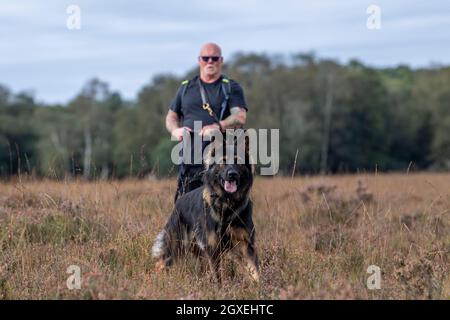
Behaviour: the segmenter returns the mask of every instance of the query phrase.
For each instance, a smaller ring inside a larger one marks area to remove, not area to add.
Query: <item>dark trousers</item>
[[[199,187],[203,185],[202,179],[204,170],[204,166],[180,165],[179,170],[178,177],[176,194],[175,195],[174,202],[182,195]]]

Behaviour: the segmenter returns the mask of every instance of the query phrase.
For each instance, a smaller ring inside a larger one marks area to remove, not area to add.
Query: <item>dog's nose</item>
[[[239,175],[237,171],[233,170],[229,170],[227,173],[227,179],[230,180],[235,180],[237,179]]]

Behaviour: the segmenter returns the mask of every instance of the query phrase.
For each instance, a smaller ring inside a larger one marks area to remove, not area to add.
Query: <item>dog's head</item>
[[[234,138],[230,141],[223,140],[219,142],[215,141],[208,146],[209,150],[208,154],[205,160],[206,171],[204,175],[204,182],[210,190],[219,196],[237,199],[247,197],[249,191],[252,185],[253,181],[254,166],[251,161],[249,149],[249,141],[247,136]]]

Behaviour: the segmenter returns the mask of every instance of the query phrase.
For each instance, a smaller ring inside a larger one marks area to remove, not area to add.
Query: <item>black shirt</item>
[[[170,106],[170,109],[178,114],[182,120],[182,125],[194,129],[194,121],[202,121],[202,126],[213,124],[215,122],[214,118],[209,115],[207,111],[202,108],[202,100],[198,83],[198,76],[196,76],[186,84],[181,86]],[[217,116],[220,116],[221,106],[225,98],[222,88],[222,75],[219,79],[212,83],[206,83],[202,81],[203,87],[205,88],[207,101],[215,112]],[[243,91],[240,85],[236,82],[230,79],[230,95],[227,107],[221,120],[227,118],[230,114],[230,108],[239,107],[247,109]],[[184,86],[187,86],[184,92]]]
[[[203,103],[198,82],[200,76],[196,76],[186,84],[180,86],[175,97],[170,105],[170,110],[176,112],[181,119],[182,125],[194,130],[194,121],[202,121],[202,126],[210,125],[216,122],[214,118],[207,111],[202,108]],[[212,83],[206,83],[201,81],[206,93],[206,99],[218,117],[220,117],[221,107],[225,97],[222,87],[222,83],[223,75],[219,79]],[[234,107],[241,107],[248,111],[243,91],[240,85],[229,78],[230,85],[230,89],[228,105],[223,114],[222,120],[226,118],[230,115],[230,109]],[[191,146],[192,150],[191,154],[193,155],[193,132],[191,135]],[[207,145],[208,142],[202,144],[202,152]]]

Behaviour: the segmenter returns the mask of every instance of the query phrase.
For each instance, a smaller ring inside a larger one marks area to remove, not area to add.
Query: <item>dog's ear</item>
[[[251,146],[251,140],[249,135],[245,134],[244,140],[245,148],[245,153],[246,163],[250,166],[252,175],[254,176],[256,173],[256,159],[257,155],[252,153],[255,146],[254,145],[252,149]],[[247,132],[245,131],[244,131],[245,133]]]
[[[247,133],[247,130],[243,129],[237,129],[237,134],[234,139],[235,147],[236,145],[236,150],[243,150],[244,152],[243,156],[245,157],[245,164],[250,168],[252,175],[255,175],[255,163],[256,165],[255,158],[256,154],[252,155],[254,150],[253,150],[255,146],[251,147],[251,144],[252,140],[251,140],[250,136],[251,132]],[[255,142],[254,138],[253,142]]]
[[[213,147],[213,143],[211,143],[205,148],[204,165],[206,170],[210,169],[211,165],[212,166],[214,158],[214,154],[215,152]]]
[[[205,151],[204,164],[207,171],[212,165],[213,165],[217,163],[220,157],[223,157],[223,148],[224,146],[223,141],[217,140],[215,139],[206,147],[204,153]]]
[[[246,149],[246,162],[250,168],[252,175],[255,176],[256,172],[256,162],[252,154],[249,150],[250,149]]]

